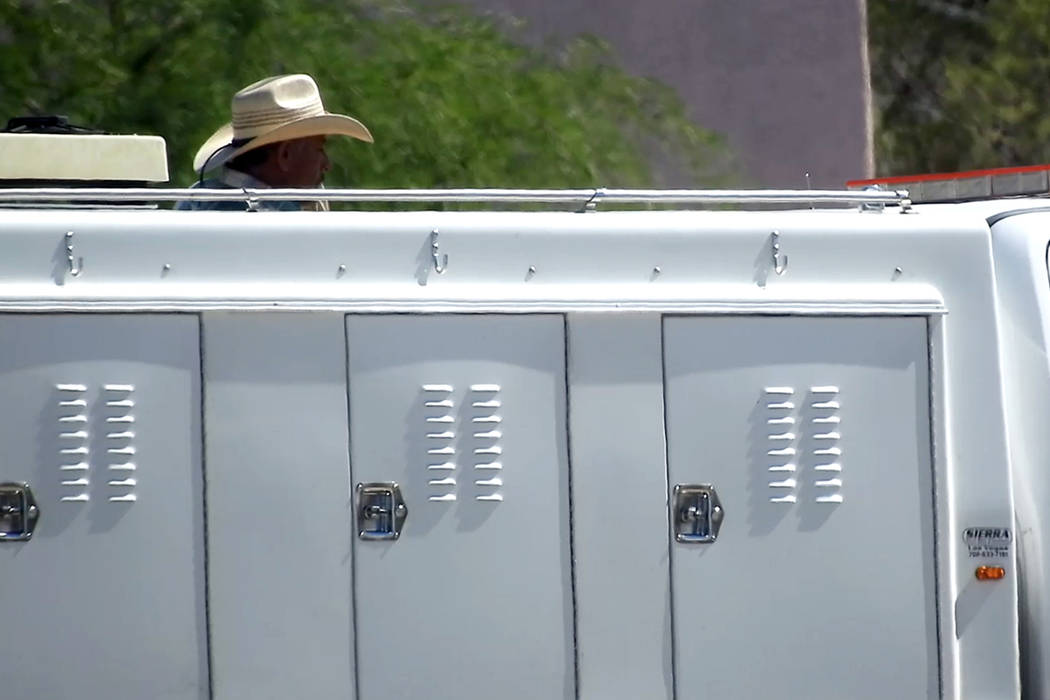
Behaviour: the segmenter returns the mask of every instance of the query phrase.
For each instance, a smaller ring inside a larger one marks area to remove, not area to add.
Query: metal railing
[[[906,191],[767,190],[617,189],[487,189],[271,189],[130,188],[0,188],[0,202],[106,202],[234,201],[246,203],[326,200],[330,202],[471,203],[526,203],[578,205],[585,208],[593,208],[601,204],[787,204],[894,205],[906,208],[911,204]]]

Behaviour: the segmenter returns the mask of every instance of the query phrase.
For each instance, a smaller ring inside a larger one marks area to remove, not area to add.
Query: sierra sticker
[[[1012,540],[1012,534],[1010,528],[998,527],[970,527],[963,530],[963,538],[971,558],[1009,558],[1010,547]]]

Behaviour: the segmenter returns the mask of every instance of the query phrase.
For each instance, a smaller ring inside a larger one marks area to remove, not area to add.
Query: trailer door
[[[201,498],[198,318],[178,315],[33,315],[0,315],[0,532],[0,695],[4,698],[78,698],[195,700],[208,694]],[[38,516],[28,541],[29,512]]]
[[[358,685],[360,699],[417,698],[468,700],[575,698],[565,405],[564,324],[561,316],[354,315],[347,317],[351,460],[357,528],[354,561]]]
[[[678,697],[761,699],[779,697],[819,700],[939,697],[928,375],[927,326],[923,318],[669,317],[664,320],[665,387],[671,512],[674,664]]]

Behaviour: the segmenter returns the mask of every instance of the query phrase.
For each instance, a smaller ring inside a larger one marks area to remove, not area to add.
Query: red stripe
[[[1050,164],[1045,165],[1039,165],[964,171],[951,173],[939,173],[852,180],[846,182],[846,188],[872,185],[892,185],[913,182],[946,181],[998,175],[1027,173],[1050,170]]]

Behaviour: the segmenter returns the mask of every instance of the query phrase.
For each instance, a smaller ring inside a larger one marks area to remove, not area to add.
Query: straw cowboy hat
[[[325,112],[316,82],[309,75],[297,74],[266,78],[244,88],[235,94],[232,100],[232,122],[220,127],[198,150],[193,162],[194,171],[210,170],[247,151],[276,142],[322,135],[344,135],[368,142],[374,142],[371,134],[363,124],[352,117]]]

